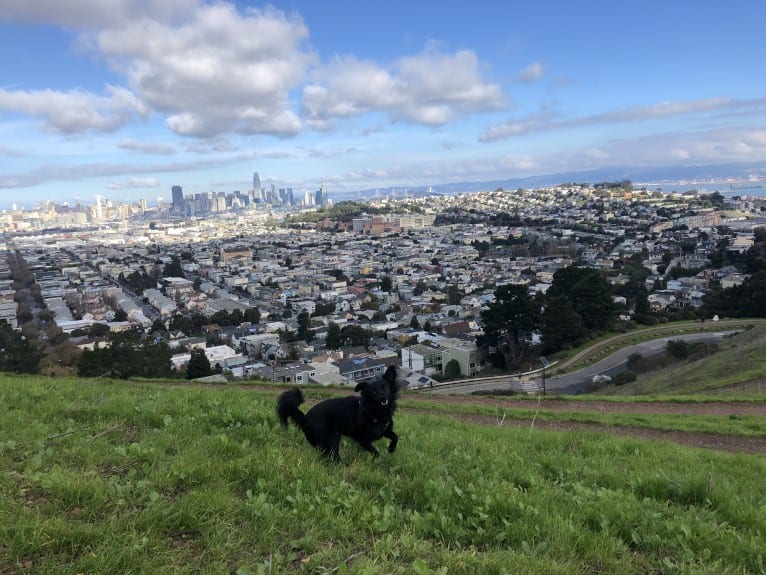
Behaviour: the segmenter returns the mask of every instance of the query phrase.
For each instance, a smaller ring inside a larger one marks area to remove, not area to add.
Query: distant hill
[[[527,177],[477,181],[450,182],[408,187],[400,186],[331,193],[335,201],[355,199],[371,199],[375,197],[390,197],[394,198],[417,197],[432,195],[447,195],[492,190],[499,188],[507,190],[553,186],[568,182],[595,183],[606,181],[619,181],[627,179],[635,183],[648,182],[660,184],[667,191],[683,186],[684,190],[695,186],[684,183],[692,180],[696,181],[713,180],[722,182],[718,184],[702,184],[698,187],[709,189],[728,189],[729,185],[723,181],[729,178],[743,178],[752,174],[762,178],[766,177],[766,164],[717,164],[707,165],[644,167],[628,166],[564,172],[531,176]]]

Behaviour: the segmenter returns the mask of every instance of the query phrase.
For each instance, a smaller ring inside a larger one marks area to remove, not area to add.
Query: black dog
[[[314,406],[305,414],[298,408],[304,401],[302,392],[297,388],[285,392],[280,395],[277,402],[277,414],[282,425],[287,427],[289,418],[301,428],[310,444],[334,461],[339,461],[339,447],[342,434],[357,441],[361,447],[376,457],[379,453],[372,443],[382,437],[389,438],[388,452],[393,453],[398,443],[398,436],[393,430],[393,414],[395,410],[398,391],[396,380],[396,367],[389,366],[382,378],[369,382],[362,382],[356,385],[355,391],[361,391],[361,396],[350,396],[325,400]]]

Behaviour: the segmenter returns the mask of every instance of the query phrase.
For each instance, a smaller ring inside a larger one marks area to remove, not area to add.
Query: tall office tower
[[[294,199],[294,195],[293,188],[289,186],[286,190],[287,198],[287,203],[288,205],[292,205],[295,203]]]
[[[315,196],[316,200],[315,201],[316,205],[323,206],[328,206],[328,201],[327,186],[326,184],[322,184],[321,188],[315,192]]]
[[[174,185],[171,189],[172,195],[172,210],[174,213],[183,214],[184,212],[184,198],[183,194],[182,187],[178,185]]]
[[[254,197],[260,199],[262,198],[261,191],[261,184],[260,177],[258,172],[253,172],[253,191]]]
[[[141,198],[140,201],[140,207],[141,211],[145,212],[147,209],[147,201],[145,198]]]

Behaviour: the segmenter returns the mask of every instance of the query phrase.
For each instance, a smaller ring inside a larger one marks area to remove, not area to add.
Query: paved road
[[[673,336],[647,341],[620,349],[613,354],[598,362],[577,371],[546,379],[546,390],[554,391],[558,393],[576,393],[582,391],[587,384],[597,375],[606,375],[611,377],[624,370],[628,359],[634,353],[641,354],[644,359],[663,353],[669,340],[680,340],[688,342],[699,342],[703,341],[712,342],[720,341],[724,337],[737,331],[721,331],[712,333],[708,332]]]
[[[645,359],[664,352],[668,340],[681,340],[689,342],[709,341],[713,342],[718,341],[727,335],[734,334],[736,330],[709,332],[667,336],[622,348],[611,355],[598,362],[576,371],[552,377],[547,377],[545,383],[546,391],[561,394],[574,394],[582,392],[592,380],[595,375],[607,375],[612,376],[624,370],[628,359],[633,353],[640,353]],[[517,392],[525,391],[517,378],[508,376],[463,384],[440,386],[423,390],[430,393],[441,394],[469,394],[477,391],[510,390]],[[534,381],[539,385],[541,376],[537,375]]]

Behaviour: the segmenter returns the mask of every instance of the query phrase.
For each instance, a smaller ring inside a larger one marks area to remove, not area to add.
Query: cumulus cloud
[[[66,92],[47,90],[22,91],[18,90],[0,90],[0,110],[21,113],[44,120],[47,126],[62,133],[79,133],[91,131],[104,132],[113,132],[137,116],[146,117],[149,112],[149,108],[131,92],[123,87],[107,86],[107,95],[99,96],[79,90]]]
[[[516,78],[517,81],[523,83],[532,83],[542,79],[545,73],[544,67],[542,63],[538,61],[535,61],[530,64],[521,71]]]
[[[387,69],[371,61],[362,61],[350,56],[338,58],[314,74],[314,82],[304,88],[302,114],[310,126],[324,128],[332,125],[333,120],[375,112],[387,113],[392,119],[438,127],[450,121],[458,114],[468,114],[479,111],[497,109],[505,105],[505,98],[498,84],[487,83],[482,76],[478,59],[472,51],[461,50],[449,55],[430,49],[419,55],[400,58]]]
[[[80,47],[91,51],[125,79],[125,88],[109,87],[104,96],[82,91],[0,91],[0,108],[39,117],[56,130],[68,133],[115,130],[134,117],[156,112],[163,116],[167,127],[177,135],[209,139],[230,133],[293,136],[307,129],[330,131],[338,119],[382,111],[392,120],[440,127],[460,115],[501,108],[506,101],[499,85],[485,81],[477,55],[468,49],[445,54],[432,46],[419,54],[398,59],[388,66],[347,56],[313,71],[320,59],[306,46],[310,32],[300,17],[274,8],[242,8],[233,2],[192,0],[85,0],[75,3],[52,0],[6,0],[0,13],[0,21],[52,24],[72,30]],[[311,84],[303,86],[310,75]]]
[[[766,99],[737,100],[727,97],[719,97],[677,102],[664,102],[648,105],[627,107],[598,114],[559,120],[552,114],[535,114],[523,118],[507,121],[488,128],[480,137],[481,142],[491,142],[509,137],[518,136],[540,131],[573,128],[602,124],[635,122],[669,117],[696,114],[704,112],[766,107]]]
[[[180,135],[208,137],[232,131],[248,134],[264,133],[282,136],[297,134],[302,128],[300,120],[290,109],[289,93],[302,79],[314,55],[301,47],[309,32],[302,21],[274,9],[251,10],[242,15],[233,4],[219,3],[200,6],[180,26],[146,18],[129,22],[120,27],[101,31],[96,38],[97,46],[114,68],[124,74],[133,90],[154,109],[168,114],[166,123],[171,130]]]

